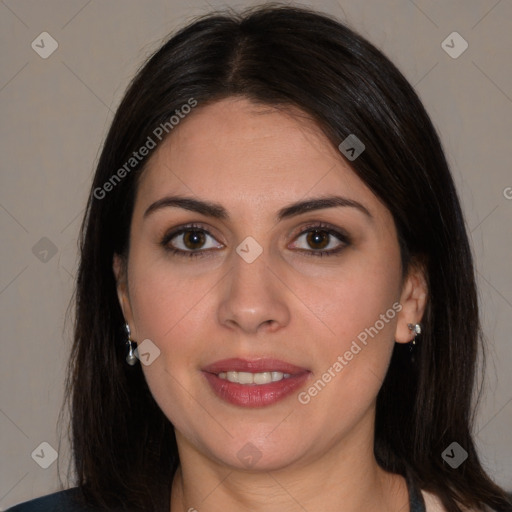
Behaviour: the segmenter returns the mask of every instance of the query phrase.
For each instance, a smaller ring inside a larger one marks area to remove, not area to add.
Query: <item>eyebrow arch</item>
[[[143,216],[144,219],[154,212],[163,208],[170,207],[176,207],[196,212],[203,215],[226,221],[230,219],[228,212],[221,204],[209,201],[200,200],[183,196],[174,195],[161,198],[150,205],[146,210]],[[299,215],[310,211],[335,207],[352,207],[357,209],[366,215],[370,219],[374,219],[367,208],[357,201],[340,196],[330,195],[296,202],[291,204],[279,210],[276,216],[276,221],[280,221],[284,219]]]

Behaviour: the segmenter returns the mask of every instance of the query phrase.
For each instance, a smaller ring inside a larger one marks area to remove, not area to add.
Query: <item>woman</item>
[[[472,396],[480,335],[473,265],[458,197],[436,132],[416,94],[393,64],[365,40],[335,20],[306,9],[278,6],[256,8],[242,14],[215,14],[195,21],[167,41],[137,74],[118,109],[101,154],[82,227],[81,261],[77,283],[75,340],[68,378],[77,487],[11,509],[15,511],[45,510],[250,511],[412,511],[512,510],[510,499],[487,475],[479,461],[471,434]]]

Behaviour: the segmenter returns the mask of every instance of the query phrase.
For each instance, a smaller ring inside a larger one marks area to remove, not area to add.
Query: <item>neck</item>
[[[177,433],[181,464],[174,477],[171,493],[171,512],[301,512],[317,510],[328,512],[374,512],[409,511],[409,497],[405,479],[399,475],[386,472],[378,466],[373,453],[373,442],[345,443],[332,446],[313,460],[270,471],[251,471],[220,464],[198,452]]]

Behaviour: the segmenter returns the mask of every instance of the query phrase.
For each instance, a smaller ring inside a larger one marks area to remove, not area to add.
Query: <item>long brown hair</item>
[[[472,403],[479,350],[482,346],[472,257],[457,193],[437,134],[413,87],[381,52],[338,20],[305,8],[269,5],[240,13],[226,11],[201,17],[171,37],[142,67],[130,85],[116,113],[99,159],[80,234],[80,262],[76,285],[74,339],[67,381],[67,401],[71,412],[73,461],[78,485],[87,501],[105,507],[125,506],[130,510],[167,510],[170,502],[170,485],[179,460],[173,427],[153,399],[139,365],[127,366],[123,316],[117,298],[112,265],[113,254],[126,255],[129,249],[129,231],[137,183],[149,155],[133,166],[118,181],[111,178],[165,121],[192,98],[200,106],[230,96],[243,96],[261,104],[299,108],[317,122],[335,148],[350,134],[355,134],[367,148],[351,165],[361,180],[389,207],[398,231],[404,270],[413,259],[421,259],[426,265],[430,299],[423,320],[423,332],[414,363],[409,360],[408,347],[396,343],[387,376],[378,395],[374,450],[378,463],[387,471],[412,475],[417,485],[438,495],[449,512],[461,511],[459,505],[511,510],[505,492],[492,482],[480,463],[471,433],[476,404]],[[467,460],[455,471],[444,462],[440,454],[455,440],[468,454]]]

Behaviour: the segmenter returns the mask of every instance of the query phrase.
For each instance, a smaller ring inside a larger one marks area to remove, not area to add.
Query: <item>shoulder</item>
[[[425,504],[425,512],[446,512],[446,508],[442,504],[441,500],[434,494],[429,492],[422,489],[421,491]]]
[[[90,512],[96,509],[86,505],[80,499],[82,494],[77,486],[73,488],[57,492],[16,505],[5,512]]]

